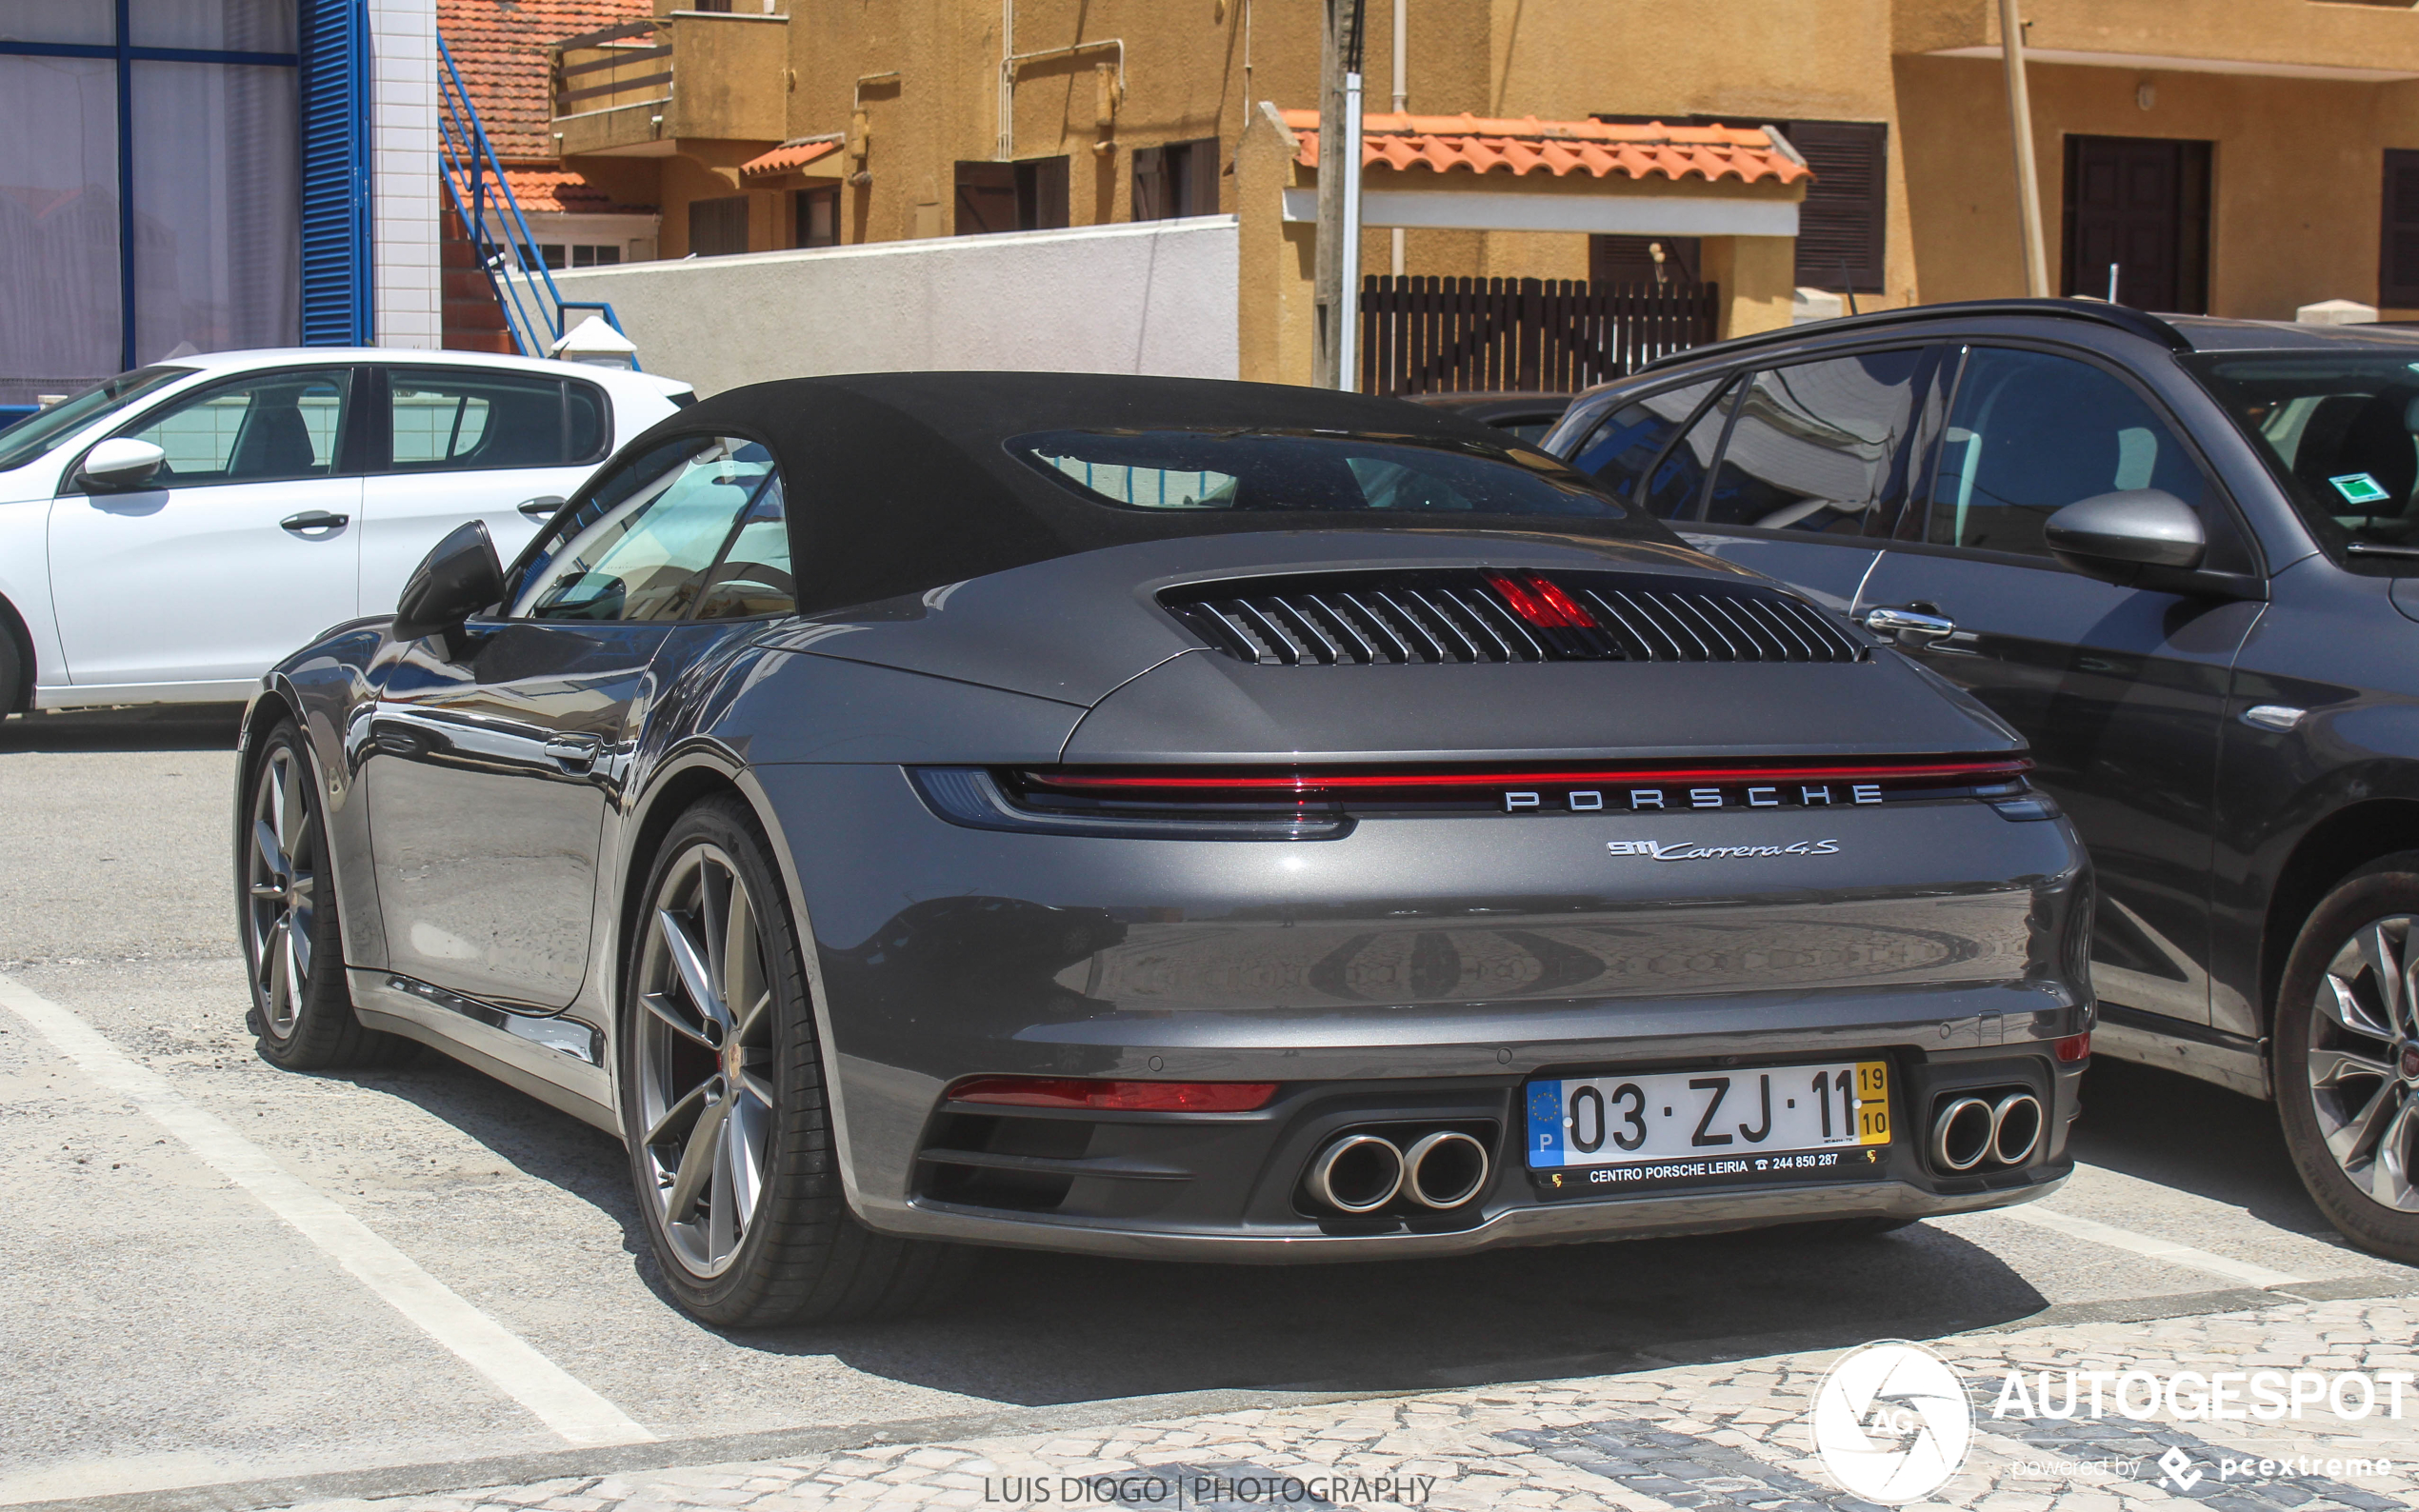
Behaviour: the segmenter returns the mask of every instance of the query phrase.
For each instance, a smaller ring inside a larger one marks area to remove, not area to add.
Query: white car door
[[[78,686],[248,683],[329,626],[358,614],[360,479],[341,464],[357,370],[336,366],[250,374],[186,394],[113,432],[160,446],[168,460],[148,486],[116,491],[88,491],[70,468],[49,510],[47,541],[53,610],[69,681]]]
[[[362,613],[389,612],[411,569],[446,533],[472,518],[485,521],[502,562],[509,563],[610,450],[609,407],[602,389],[586,380],[510,369],[461,366],[398,367],[387,369],[373,431],[389,437],[382,468],[375,461],[364,485],[361,579]]]

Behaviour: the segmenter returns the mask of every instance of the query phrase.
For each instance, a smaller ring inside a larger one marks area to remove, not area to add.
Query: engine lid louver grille
[[[1277,666],[1582,661],[1850,663],[1867,659],[1869,649],[1830,615],[1795,596],[1759,585],[1621,572],[1455,569],[1413,572],[1363,572],[1189,584],[1161,592],[1160,603],[1212,647],[1243,661]]]

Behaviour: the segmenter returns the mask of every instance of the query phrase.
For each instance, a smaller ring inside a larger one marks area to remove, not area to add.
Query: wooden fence
[[[1612,285],[1563,280],[1366,276],[1360,299],[1360,390],[1387,394],[1522,390],[1572,391],[1630,372],[1657,357],[1713,340],[1718,328],[1718,291],[1714,284]]]

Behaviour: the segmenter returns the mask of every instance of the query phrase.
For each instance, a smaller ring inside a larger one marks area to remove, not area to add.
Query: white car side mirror
[[[134,488],[150,481],[167,461],[163,448],[151,443],[124,437],[105,440],[96,445],[87,455],[79,470],[79,481],[92,487],[105,489]]]

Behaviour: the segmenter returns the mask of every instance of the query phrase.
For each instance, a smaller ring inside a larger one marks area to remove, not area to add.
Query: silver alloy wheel
[[[2414,918],[2397,914],[2364,925],[2337,952],[2319,983],[2311,1018],[2308,1075],[2320,1134],[2348,1180],[2380,1204],[2402,1211],[2419,1211],[2419,1188],[2414,1188],[2412,1143],[2419,1123],[2419,983],[2414,983],[2410,955]]]
[[[309,809],[312,785],[299,749],[281,744],[270,750],[256,783],[247,863],[247,928],[250,964],[266,1025],[276,1040],[291,1038],[309,985],[315,921],[314,900],[317,864]]]
[[[757,911],[730,858],[717,846],[701,843],[679,857],[650,905],[637,982],[638,1001],[647,1016],[633,1025],[642,1143],[664,1232],[682,1266],[699,1278],[710,1278],[730,1267],[755,1215],[764,1185],[773,1110],[770,992]]]

